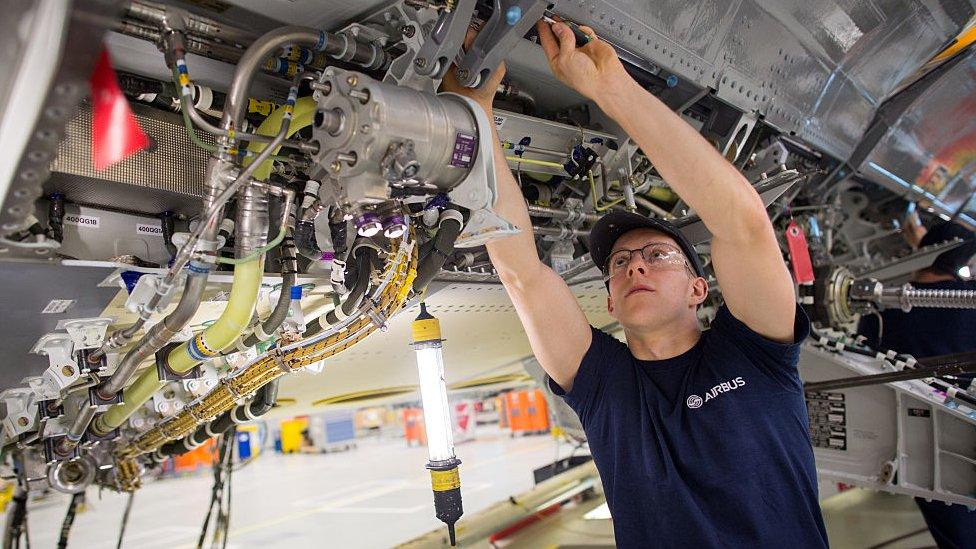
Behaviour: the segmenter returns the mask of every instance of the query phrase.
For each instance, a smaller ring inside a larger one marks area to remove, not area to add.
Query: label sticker
[[[162,236],[162,229],[161,225],[143,224],[136,224],[136,233],[142,235],[147,235]]]
[[[75,302],[77,300],[63,299],[56,299],[50,301],[41,312],[44,314],[58,314],[66,312]]]
[[[477,147],[477,137],[458,132],[456,136],[452,158],[449,165],[462,168],[469,168],[472,166],[475,152]]]
[[[920,417],[927,418],[931,416],[931,412],[929,409],[917,408],[908,408],[907,411],[909,416],[914,417]]]
[[[75,214],[66,214],[64,217],[64,223],[70,225],[74,225],[82,227],[99,228],[100,224],[100,218],[96,216],[92,216]]]
[[[494,123],[497,128],[501,128],[507,119],[506,117],[498,115],[493,115],[493,117]]]

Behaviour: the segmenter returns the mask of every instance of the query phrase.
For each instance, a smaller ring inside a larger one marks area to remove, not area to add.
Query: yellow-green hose
[[[316,101],[310,97],[301,97],[296,102],[292,121],[288,131],[287,137],[291,137],[296,132],[312,124],[317,106]],[[285,107],[280,107],[272,112],[261,124],[255,132],[260,135],[273,136],[277,134],[287,110]],[[265,180],[270,176],[273,165],[270,159],[256,169],[253,174],[253,178],[259,180]],[[256,154],[264,150],[266,143],[251,142],[248,146],[248,150]],[[245,165],[249,164],[252,156],[245,160]]]
[[[198,334],[188,342],[182,343],[171,351],[167,357],[167,363],[174,372],[181,373],[188,371],[204,360],[217,355],[220,351],[234,343],[250,322],[256,303],[263,272],[263,258],[235,266],[231,292],[226,308],[216,322]],[[159,380],[155,366],[146,369],[123,393],[123,404],[115,405],[98,419],[95,426],[97,432],[105,433],[121,425],[135,411],[167,383]]]

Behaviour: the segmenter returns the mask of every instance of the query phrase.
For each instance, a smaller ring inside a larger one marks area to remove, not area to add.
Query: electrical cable
[[[134,499],[135,491],[131,491],[123,514],[116,549],[121,549],[127,524],[129,519]]]
[[[68,539],[76,514],[78,507],[84,499],[84,492],[73,494],[69,503],[67,511],[61,527],[57,549],[66,549],[68,545]]]

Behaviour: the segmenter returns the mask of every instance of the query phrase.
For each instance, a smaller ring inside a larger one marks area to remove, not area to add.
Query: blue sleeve
[[[810,322],[802,307],[797,304],[794,322],[794,334],[792,343],[781,343],[770,340],[755,332],[731,313],[724,303],[719,309],[711,328],[716,334],[730,342],[743,353],[750,363],[766,377],[789,391],[802,391],[802,385],[797,368],[801,344],[810,335]]]
[[[592,340],[589,348],[582,359],[571,389],[568,393],[556,382],[547,376],[549,386],[553,393],[563,398],[585,423],[585,418],[593,407],[595,403],[599,402],[603,395],[607,370],[612,361],[610,357],[619,351],[619,347],[625,345],[604,332],[591,326]]]

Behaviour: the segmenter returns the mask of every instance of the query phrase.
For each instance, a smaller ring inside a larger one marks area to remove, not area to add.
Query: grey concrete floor
[[[433,515],[425,448],[407,446],[399,439],[360,440],[356,449],[341,453],[313,455],[265,455],[234,474],[232,526],[228,548],[388,548],[442,525]],[[558,448],[549,436],[514,438],[493,429],[483,430],[478,440],[457,445],[466,517],[496,502],[532,488],[532,469],[551,463]],[[195,475],[149,482],[137,493],[123,548],[194,548],[209,498],[212,476],[206,471]],[[910,497],[854,489],[826,499],[822,506],[832,548],[839,549],[865,549],[925,526]],[[582,515],[600,504],[602,500],[589,500],[551,516],[500,542],[498,547],[612,547],[612,523],[608,520],[582,521]],[[88,509],[77,516],[68,547],[91,549],[113,549],[126,496],[91,490],[88,496]],[[68,497],[58,494],[33,504],[29,514],[32,548],[55,548]],[[885,549],[914,549],[935,546],[927,531],[887,545]],[[566,456],[571,448],[563,443],[558,455]]]
[[[387,548],[443,525],[434,516],[426,462],[426,447],[406,447],[402,440],[360,440],[356,449],[341,453],[310,455],[264,455],[233,475],[232,527],[227,548]],[[491,429],[477,440],[457,445],[466,516],[507,497],[527,490],[533,486],[532,469],[552,462],[557,445],[549,435],[515,438]],[[123,547],[144,549],[194,547],[209,500],[212,478],[208,473],[147,483],[136,495]],[[87,510],[77,516],[68,547],[91,549],[114,549],[126,497],[112,492],[89,490]],[[32,548],[54,548],[68,499],[59,495],[35,504],[28,514]],[[563,443],[561,456],[567,455],[571,447]]]

